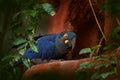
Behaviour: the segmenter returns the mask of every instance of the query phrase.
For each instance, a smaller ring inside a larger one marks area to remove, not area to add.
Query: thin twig
[[[104,38],[102,37],[99,43],[99,45],[101,45]],[[99,47],[96,51],[96,53],[97,55],[100,49]]]
[[[116,20],[119,26],[120,26],[120,21],[116,16],[115,18]]]
[[[94,9],[92,5],[91,0],[89,0],[89,3],[93,13],[95,19],[99,29],[102,34],[104,39],[105,39],[105,42],[107,40],[105,35],[104,32],[103,32],[99,22],[98,21],[98,20],[95,13]]]

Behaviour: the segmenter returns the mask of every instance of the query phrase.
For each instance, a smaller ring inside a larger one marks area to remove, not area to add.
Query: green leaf
[[[31,66],[30,59],[26,58],[22,58],[23,64],[28,68],[32,67]]]
[[[101,45],[97,45],[91,48],[92,50],[96,50],[101,47]]]
[[[19,45],[28,41],[24,38],[20,37],[16,39],[15,40],[13,43],[15,45]]]
[[[26,48],[21,49],[19,50],[19,54],[24,55],[25,51],[26,53]]]
[[[80,69],[86,69],[90,63],[88,62],[82,62],[84,63],[80,64]]]
[[[111,65],[108,63],[104,64],[100,64],[95,66],[95,69],[105,68],[104,67],[106,68]]]
[[[101,77],[99,72],[96,72],[91,76],[91,80],[95,80],[100,78]]]
[[[119,34],[120,30],[120,26],[116,27],[115,27],[111,33],[110,37],[113,39],[119,40],[118,39],[120,40],[120,35]]]
[[[19,49],[17,50],[23,49],[27,47],[28,43],[24,43],[20,45],[19,45],[17,49]]]
[[[113,49],[118,46],[120,45],[116,42],[115,42],[111,43],[111,44],[104,47],[103,50],[105,51],[109,49]]]
[[[81,49],[79,53],[81,55],[82,54],[91,53],[91,51],[92,53],[91,48],[83,48],[85,49]]]
[[[102,5],[102,7],[105,11],[107,14],[111,15],[115,15],[120,13],[120,1],[118,0],[110,0],[106,2]]]
[[[109,75],[116,74],[115,69],[114,71],[114,67],[113,69],[105,73],[100,74],[100,76],[104,79],[108,77]]]
[[[91,58],[93,56],[94,52],[94,50],[92,51],[91,52],[89,56]]]
[[[115,59],[111,59],[110,62],[114,68],[117,64],[117,61]]]
[[[93,62],[103,61],[107,61],[108,59],[107,58],[103,56],[98,56],[100,57],[95,58]]]
[[[33,26],[32,24],[28,26],[28,30],[32,31],[35,27],[34,28],[34,24]]]
[[[95,65],[93,64],[88,62],[84,62],[80,64],[80,67],[75,71],[78,72],[83,69],[89,69]]]
[[[37,11],[35,10],[29,10],[28,13],[31,17],[35,17],[37,15]]]
[[[109,72],[101,74],[101,76],[104,80],[106,78],[111,74]]]
[[[34,51],[38,53],[38,47],[36,42],[34,41],[30,41],[29,45],[30,43],[30,48]]]
[[[110,45],[105,46],[103,49],[105,51],[112,48],[112,46]]]
[[[33,35],[32,31],[28,31],[27,35],[29,40],[33,40]]]
[[[56,14],[54,10],[54,9],[51,4],[47,3],[43,3],[42,6],[42,7],[44,10],[46,12],[52,16],[54,16]]]
[[[18,61],[21,57],[21,55],[17,54],[19,55],[15,55],[13,56],[15,61]]]

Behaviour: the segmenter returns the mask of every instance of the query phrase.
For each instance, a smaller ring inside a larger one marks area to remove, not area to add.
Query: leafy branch
[[[31,48],[33,51],[38,52],[36,41],[35,42],[34,37],[33,39],[35,33],[36,27],[40,21],[41,19],[41,15],[49,15],[54,16],[56,14],[54,9],[51,4],[45,2],[45,0],[44,0],[39,3],[38,4],[38,0],[12,0],[7,2],[3,0],[1,2],[0,0],[1,7],[0,14],[6,17],[4,17],[0,19],[0,22],[3,28],[3,30],[4,31],[0,32],[0,40],[2,43],[2,45],[0,47],[1,52],[0,57],[2,56],[4,58],[0,58],[0,80],[20,80],[22,75],[22,72],[20,72],[19,68],[18,68],[14,66],[14,62],[15,62],[22,58],[23,64],[24,62],[25,67],[29,68],[30,66],[30,60],[23,57],[24,54],[28,48]],[[12,37],[11,40],[11,42],[9,42],[9,38],[7,40],[5,45],[3,43],[6,37],[6,33],[9,32],[10,32],[9,36]],[[5,52],[5,46],[10,47],[8,48],[11,50],[6,50]],[[10,45],[11,44],[10,46],[7,46],[7,43],[8,41]],[[5,3],[5,7],[4,5]],[[1,18],[1,15],[0,16]],[[6,52],[7,51],[9,52]]]

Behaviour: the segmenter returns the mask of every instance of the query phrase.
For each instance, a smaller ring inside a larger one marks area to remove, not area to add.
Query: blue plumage
[[[37,42],[38,49],[38,53],[37,53],[33,51],[29,48],[24,55],[24,57],[31,59],[35,59],[40,58],[43,60],[57,59],[62,58],[60,57],[68,53],[68,51],[72,50],[73,49],[75,44],[76,34],[72,32],[69,32],[65,31],[63,32],[62,32],[58,34],[49,34],[42,37],[38,38],[36,42]]]
[[[24,53],[24,57],[31,58],[29,59],[41,58],[43,60],[48,59],[54,54],[55,48],[55,41],[57,34],[51,34],[44,36],[37,39],[38,51],[38,53],[37,53],[33,51],[29,48],[25,54]]]

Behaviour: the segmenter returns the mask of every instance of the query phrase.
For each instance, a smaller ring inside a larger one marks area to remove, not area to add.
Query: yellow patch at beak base
[[[71,41],[68,40],[65,40],[64,43],[67,44]]]

